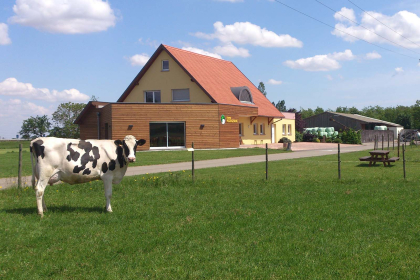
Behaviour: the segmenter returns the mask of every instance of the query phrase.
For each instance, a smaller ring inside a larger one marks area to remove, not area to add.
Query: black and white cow
[[[61,181],[71,184],[75,184],[88,182],[101,179],[104,183],[106,202],[106,211],[112,212],[110,201],[112,194],[112,184],[117,184],[121,182],[127,170],[128,162],[135,162],[136,158],[136,147],[143,145],[147,142],[143,139],[137,141],[134,136],[129,135],[125,137],[123,141],[119,140],[86,140],[68,139],[49,137],[38,138],[31,141],[30,148],[32,154],[31,158],[33,171],[32,180],[32,185],[35,189],[37,202],[38,214],[43,216],[43,212],[47,210],[43,197],[46,186]],[[35,176],[38,180],[35,186]],[[34,159],[36,163],[34,166]]]

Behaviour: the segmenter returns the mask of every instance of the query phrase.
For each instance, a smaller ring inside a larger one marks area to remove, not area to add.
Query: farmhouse
[[[277,142],[282,137],[294,138],[294,115],[281,113],[272,104],[232,62],[203,55],[161,44],[153,55],[116,102],[89,102],[75,121],[80,127],[81,139],[122,139],[127,133],[146,140],[146,144],[138,149],[160,149],[189,148],[194,141],[194,148],[235,148],[242,144],[260,144]]]

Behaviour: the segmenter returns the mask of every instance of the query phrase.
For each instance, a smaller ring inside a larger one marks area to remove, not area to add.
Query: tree
[[[324,112],[324,109],[318,106],[315,110],[314,113],[316,115]]]
[[[39,137],[45,136],[45,135],[49,130],[51,125],[50,121],[47,116],[48,115],[44,115],[42,116],[31,117],[28,119],[24,120],[20,131],[19,132],[22,138],[27,139],[33,139]]]
[[[52,136],[66,138],[74,138],[76,139],[80,137],[80,133],[78,125],[74,124],[74,122],[81,112],[86,105],[82,103],[75,103],[69,102],[67,103],[63,103],[59,105],[57,109],[53,114],[52,120],[55,122],[55,126],[50,132],[51,137]]]
[[[258,90],[265,96],[267,95],[267,92],[265,90],[265,86],[263,82],[260,82],[258,86]]]
[[[420,128],[420,100],[417,100],[415,105],[412,106],[412,112],[413,120],[412,125],[413,123],[413,128],[418,129]]]
[[[302,108],[299,108],[302,110],[300,110],[302,118],[304,119],[310,117],[314,115],[314,111],[310,108],[306,109],[306,110]]]

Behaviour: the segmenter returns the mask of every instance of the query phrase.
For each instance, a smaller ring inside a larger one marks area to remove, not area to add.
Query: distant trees
[[[267,93],[265,89],[265,86],[263,82],[260,82],[258,86],[258,90],[262,93],[263,93],[264,97],[265,95],[266,97]]]
[[[282,101],[278,101],[277,103],[272,102],[272,103],[278,110],[282,112],[286,112],[287,110],[286,105],[285,107],[285,102],[284,100],[280,100]]]
[[[51,129],[51,122],[47,115],[41,116],[31,117],[23,121],[23,123],[20,132],[21,137],[25,139],[33,139],[39,137],[46,136],[50,136],[66,138],[80,138],[80,133],[78,125],[73,124],[78,115],[79,115],[85,106],[85,104],[81,103],[75,103],[69,102],[60,104],[57,109],[52,116],[52,120],[55,126]]]
[[[48,132],[50,128],[51,124],[49,120],[47,115],[45,115],[41,116],[31,117],[23,121],[23,123],[19,132],[19,133],[23,139],[31,139],[39,137],[45,136]]]

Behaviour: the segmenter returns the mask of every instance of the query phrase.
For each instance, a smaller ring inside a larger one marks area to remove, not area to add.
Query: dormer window
[[[243,103],[248,103],[253,104],[253,98],[251,92],[249,88],[245,86],[241,87],[231,87],[231,90],[232,92],[239,101]]]
[[[162,71],[169,71],[169,61],[167,60],[163,60],[162,63]]]

